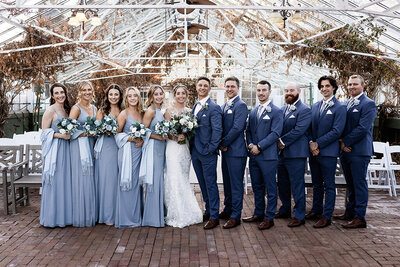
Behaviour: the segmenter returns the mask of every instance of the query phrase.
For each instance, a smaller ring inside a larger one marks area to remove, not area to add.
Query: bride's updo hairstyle
[[[182,84],[176,84],[178,85],[174,86],[173,91],[173,95],[175,98],[178,89],[180,88],[184,89],[185,92],[188,97],[188,90],[186,86]]]
[[[152,85],[152,87],[151,85],[147,94],[146,107],[146,108],[150,107],[153,103],[154,99],[154,94],[157,89],[161,89],[164,95],[165,95],[165,92],[162,86],[158,85]]]
[[[129,91],[134,90],[138,97],[138,103],[136,107],[136,108],[139,113],[143,113],[143,103],[140,92],[137,87],[128,87],[125,91],[125,92],[123,100],[123,104],[124,108],[128,108],[129,106],[128,100],[127,99]]]

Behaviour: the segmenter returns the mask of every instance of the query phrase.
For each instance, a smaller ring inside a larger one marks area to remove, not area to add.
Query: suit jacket
[[[311,110],[309,107],[302,103],[300,99],[295,105],[296,109],[290,112],[286,117],[284,114],[283,125],[283,129],[281,139],[285,146],[283,150],[281,155],[286,158],[300,158],[309,157],[308,129],[311,123]],[[281,110],[285,113],[287,106],[286,104]]]
[[[359,105],[354,105],[347,111],[347,115],[346,122],[342,138],[342,140],[346,146],[351,147],[351,152],[348,153],[342,152],[348,155],[355,156],[371,156],[373,153],[373,136],[372,138],[373,130],[373,123],[376,116],[376,106],[374,101],[369,98],[363,93],[358,99],[359,101]],[[347,107],[348,100],[343,104]]]
[[[320,151],[319,156],[339,157],[340,147],[339,140],[343,132],[346,120],[346,107],[341,103],[334,97],[330,100],[334,103],[333,106],[325,108],[321,115],[320,113],[320,109],[323,102],[322,100],[312,105],[311,109],[312,115],[312,120],[310,130],[310,141],[317,142]]]
[[[222,110],[223,130],[221,144],[219,144],[223,147],[227,147],[229,149],[225,152],[222,152],[224,156],[235,157],[247,157],[247,149],[244,136],[248,114],[247,105],[238,97],[236,97],[233,102],[233,106],[229,108],[224,112],[227,102],[222,106]]]
[[[271,108],[271,112],[267,112],[265,108],[259,119],[257,116],[258,108],[254,108],[250,113],[246,131],[246,137],[248,145],[252,144],[260,146],[262,151],[259,155],[255,156],[250,153],[250,158],[256,157],[260,157],[265,160],[277,160],[278,156],[277,141],[282,131],[283,121],[283,114],[281,110],[277,107],[271,103],[269,105]]]
[[[192,148],[195,147],[198,152],[202,155],[214,154],[218,154],[218,147],[220,143],[222,132],[222,112],[220,106],[215,103],[209,98],[206,102],[208,106],[207,108],[203,108],[198,112],[197,117],[199,126],[196,130],[192,143]]]

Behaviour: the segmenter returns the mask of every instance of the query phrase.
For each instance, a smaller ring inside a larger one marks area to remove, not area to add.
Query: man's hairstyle
[[[360,81],[362,86],[363,85],[365,84],[365,80],[364,79],[361,75],[355,74],[353,75],[352,75],[348,78],[351,79],[357,79],[357,77]]]
[[[327,80],[328,80],[330,84],[334,89],[333,94],[335,95],[338,88],[337,82],[335,78],[331,76],[325,75],[321,77],[320,77],[318,81],[318,88],[321,89],[322,84],[321,86],[322,81]]]
[[[271,84],[266,80],[262,80],[257,83],[263,85],[268,85],[268,89],[271,90]]]
[[[210,79],[204,76],[202,76],[198,78],[196,82],[196,85],[200,80],[204,80],[207,81],[210,86],[211,86],[211,82]]]
[[[239,79],[238,78],[234,76],[229,76],[231,77],[226,78],[224,83],[225,85],[227,81],[232,81],[236,82],[238,89],[239,87]]]

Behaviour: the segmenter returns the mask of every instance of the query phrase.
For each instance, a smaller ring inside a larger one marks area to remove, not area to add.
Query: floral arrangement
[[[95,123],[97,127],[97,133],[100,134],[116,134],[118,129],[118,125],[116,120],[113,116],[108,114],[109,115],[105,115],[104,118],[100,121],[96,120]]]
[[[83,130],[85,135],[91,135],[93,136],[97,134],[98,125],[97,127],[96,124],[96,119],[88,116],[86,120],[86,121],[83,126]]]
[[[180,115],[174,115],[171,119],[172,126],[170,131],[169,133],[176,136],[180,134],[184,134],[188,139],[190,139],[194,136],[195,132],[195,128],[199,127],[198,126],[197,119],[190,113],[183,113]],[[185,140],[177,142],[180,144],[186,144],[186,140]]]
[[[142,124],[138,122],[136,122],[130,126],[130,131],[129,135],[133,138],[137,139],[141,138],[143,139],[146,135],[146,134],[149,130]]]
[[[172,122],[171,122],[167,120],[161,120],[163,121],[159,121],[155,126],[155,133],[160,135],[164,137],[167,136],[168,132],[169,134],[173,126]]]
[[[63,118],[56,125],[59,130],[60,133],[63,134],[74,134],[76,131],[79,125],[78,121],[76,119],[68,118]]]

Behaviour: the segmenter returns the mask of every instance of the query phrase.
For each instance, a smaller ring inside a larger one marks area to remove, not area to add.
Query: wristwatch
[[[260,152],[262,151],[262,150],[259,144],[257,144],[257,147]]]

